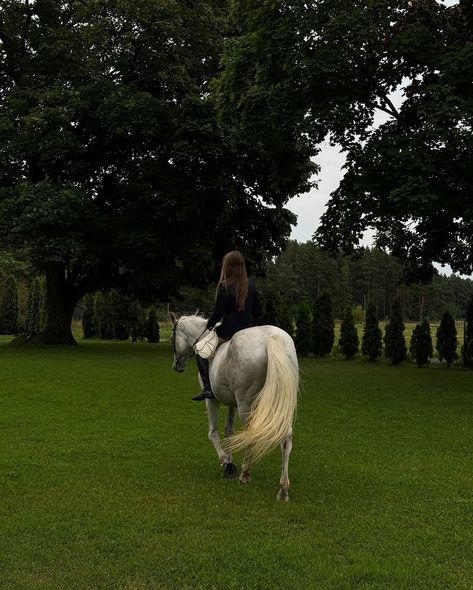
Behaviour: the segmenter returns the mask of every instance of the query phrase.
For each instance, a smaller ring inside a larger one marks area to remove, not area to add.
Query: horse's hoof
[[[251,479],[252,478],[248,475],[242,475],[244,474],[240,475],[239,480],[240,484],[245,485],[249,483],[250,483]]]
[[[280,501],[287,502],[289,501],[289,497],[288,492],[287,490],[280,489],[277,495],[277,500]]]
[[[234,478],[237,474],[237,468],[235,464],[233,463],[225,463],[223,466],[224,477],[227,478]]]

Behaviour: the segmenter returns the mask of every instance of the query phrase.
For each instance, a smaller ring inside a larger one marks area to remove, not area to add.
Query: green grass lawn
[[[291,501],[287,504],[276,503],[280,464],[277,450],[255,467],[253,483],[246,487],[222,477],[213,448],[208,441],[204,404],[190,402],[196,390],[195,366],[179,376],[171,370],[171,346],[142,344],[87,342],[74,349],[10,347],[0,340],[0,588],[9,590],[142,589],[416,589],[473,588],[473,373],[459,368],[399,366],[355,361],[303,359],[303,385],[290,467]]]

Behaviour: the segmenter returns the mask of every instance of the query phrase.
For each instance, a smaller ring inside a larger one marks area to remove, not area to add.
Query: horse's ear
[[[172,323],[174,325],[178,322],[176,315],[172,312],[170,312],[169,316]]]
[[[194,314],[194,316],[197,316],[199,313],[199,307]]]

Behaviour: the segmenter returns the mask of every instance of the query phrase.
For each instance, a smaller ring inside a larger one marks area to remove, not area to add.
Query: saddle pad
[[[211,357],[214,355],[218,345],[218,336],[216,332],[212,330],[207,334],[201,338],[198,342],[195,343],[194,348],[195,352],[202,358],[206,359]]]

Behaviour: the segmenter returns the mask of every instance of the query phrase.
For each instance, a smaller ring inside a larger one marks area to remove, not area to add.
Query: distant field
[[[246,487],[222,478],[213,449],[208,441],[204,406],[189,399],[196,390],[195,366],[179,376],[171,371],[172,350],[169,344],[156,345],[90,341],[74,349],[0,347],[1,382],[0,387],[0,588],[7,590],[290,589],[471,589],[473,585],[473,496],[471,450],[473,446],[473,373],[459,368],[449,370],[439,365],[423,368],[356,361],[303,359],[301,365],[303,382],[291,466],[291,501],[288,505],[275,502],[280,463],[276,450],[255,467],[253,483]]]

